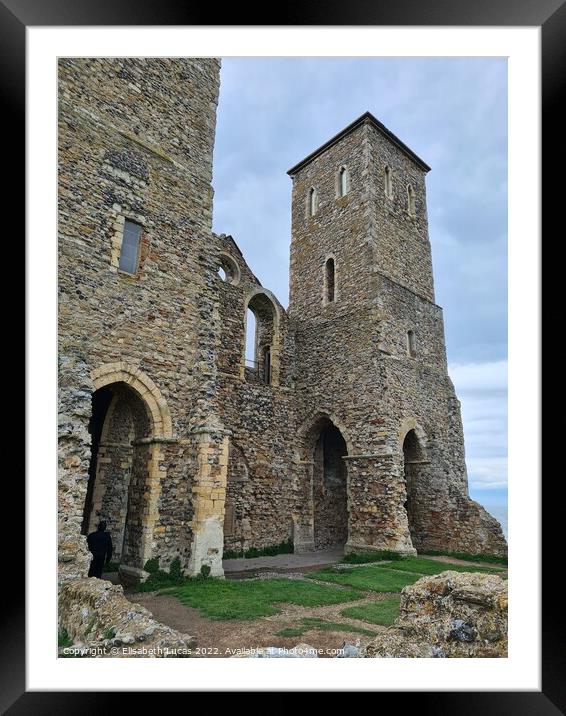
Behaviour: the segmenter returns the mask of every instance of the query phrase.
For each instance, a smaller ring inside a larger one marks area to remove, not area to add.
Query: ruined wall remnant
[[[190,652],[196,645],[195,638],[156,621],[145,607],[131,602],[124,596],[122,587],[94,577],[67,582],[60,590],[58,609],[60,630],[64,631],[73,644],[72,651],[78,656],[90,656],[116,658],[134,656],[162,658],[173,657],[189,658]]]
[[[459,658],[463,657],[490,658],[507,658],[508,640],[508,600],[507,581],[496,574],[472,573],[462,573],[447,571],[432,577],[424,577],[402,590],[400,614],[393,625],[367,646],[365,658]]]

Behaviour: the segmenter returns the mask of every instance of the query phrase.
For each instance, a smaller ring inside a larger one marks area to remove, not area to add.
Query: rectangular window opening
[[[335,298],[335,263],[333,258],[329,258],[326,262],[325,267],[325,294],[326,302],[330,303],[334,302]]]
[[[139,250],[142,227],[141,225],[129,220],[125,220],[124,229],[120,256],[119,265],[119,270],[132,274],[137,273],[139,254]]]

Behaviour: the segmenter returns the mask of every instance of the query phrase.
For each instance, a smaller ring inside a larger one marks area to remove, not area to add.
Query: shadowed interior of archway
[[[314,539],[315,549],[320,550],[336,547],[343,547],[348,537],[347,489],[347,470],[345,462],[342,457],[348,453],[346,443],[340,431],[330,420],[326,419],[321,423],[319,435],[314,447],[313,488],[314,523]]]
[[[99,521],[105,520],[113,541],[114,553],[112,560],[141,568],[141,551],[144,515],[146,511],[148,468],[150,456],[150,445],[139,441],[151,435],[151,423],[147,406],[137,392],[122,381],[97,389],[92,395],[92,412],[89,427],[92,442],[88,484],[83,516],[82,533],[87,534],[95,529]]]
[[[404,506],[407,512],[409,530],[413,546],[418,549],[420,545],[418,524],[419,512],[419,497],[418,493],[420,474],[422,470],[424,458],[424,453],[415,430],[410,430],[405,437],[403,444],[404,468],[404,474],[407,494]]]

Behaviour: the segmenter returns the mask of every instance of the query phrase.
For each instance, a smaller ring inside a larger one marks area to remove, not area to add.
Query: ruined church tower
[[[339,526],[347,550],[389,549],[408,553],[430,549],[499,552],[505,544],[499,524],[478,504],[469,500],[460,407],[447,371],[442,309],[435,304],[430,244],[428,236],[425,177],[430,167],[368,112],[288,171],[293,181],[290,305],[289,316],[296,324],[297,403],[301,459],[305,495],[312,493],[310,514],[303,521],[299,542],[307,549],[324,547]]]

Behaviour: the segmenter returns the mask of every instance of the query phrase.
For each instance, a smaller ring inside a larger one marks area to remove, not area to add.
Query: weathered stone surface
[[[365,654],[367,658],[387,658],[406,657],[413,658],[506,657],[508,644],[507,626],[508,596],[507,598],[507,581],[496,575],[480,573],[462,573],[447,571],[432,577],[424,577],[402,590],[400,614],[392,626],[368,645]]]
[[[65,630],[73,643],[72,651],[80,656],[113,657],[139,656],[144,657],[188,657],[196,644],[195,638],[156,621],[147,609],[126,599],[121,586],[92,577],[65,583],[59,594],[59,628]]]

